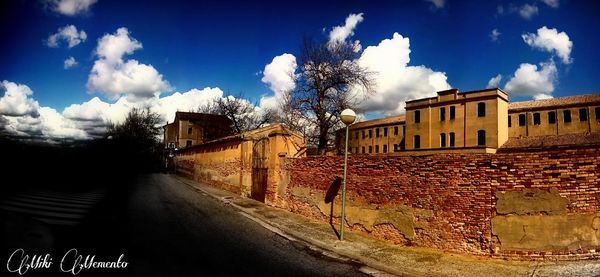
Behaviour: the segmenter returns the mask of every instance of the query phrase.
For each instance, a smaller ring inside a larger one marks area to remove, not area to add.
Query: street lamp
[[[348,146],[349,126],[356,120],[356,115],[354,111],[350,109],[346,109],[341,112],[340,118],[342,122],[346,125],[345,146],[344,157],[344,169],[342,187],[342,200],[341,219],[340,236],[340,240],[344,240],[344,228],[345,212],[346,190],[347,165],[348,151]]]

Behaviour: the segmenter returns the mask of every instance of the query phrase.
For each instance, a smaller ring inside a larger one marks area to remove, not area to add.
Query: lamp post
[[[344,227],[345,213],[346,191],[347,164],[348,152],[348,147],[349,125],[355,121],[356,115],[354,111],[350,109],[346,109],[341,112],[340,118],[342,122],[346,125],[345,146],[344,155],[344,169],[342,187],[342,200],[341,219],[340,236],[340,240],[344,240]]]

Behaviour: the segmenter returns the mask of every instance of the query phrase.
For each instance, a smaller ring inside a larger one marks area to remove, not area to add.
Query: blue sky
[[[407,64],[384,66],[376,59],[363,62],[373,68],[398,68],[397,72],[391,71],[381,83],[390,84],[382,90],[381,99],[374,99],[366,105],[366,111],[377,114],[392,114],[400,112],[403,106],[382,103],[404,100],[435,93],[435,88],[453,87],[463,91],[483,89],[494,76],[502,76],[496,86],[508,89],[512,101],[580,94],[600,91],[597,79],[600,63],[597,52],[600,47],[600,18],[597,14],[600,4],[596,1],[537,0],[519,1],[295,1],[265,2],[235,1],[205,1],[9,0],[0,4],[1,38],[0,81],[4,81],[4,92],[8,91],[8,83],[25,86],[33,92],[26,97],[37,102],[37,108],[47,107],[69,120],[82,119],[64,112],[71,105],[82,105],[95,97],[105,105],[114,105],[120,96],[130,96],[126,86],[109,87],[109,81],[89,86],[94,64],[103,58],[96,51],[100,39],[106,35],[116,35],[119,28],[127,28],[127,38],[142,45],[120,56],[124,63],[134,59],[140,65],[150,66],[160,75],[153,92],[157,98],[194,89],[218,88],[225,94],[243,94],[248,100],[259,103],[262,98],[277,95],[275,83],[263,81],[265,67],[285,52],[298,57],[300,42],[305,35],[327,40],[335,26],[344,27],[346,18],[353,14],[362,17],[345,38],[349,43],[359,39],[362,50],[378,45],[384,40],[394,40],[394,32],[410,42],[400,54],[411,58]],[[85,40],[70,48],[67,40],[58,39],[57,47],[49,47],[49,37],[68,25],[85,32]],[[419,67],[428,71],[410,80],[391,80],[409,66]],[[426,78],[440,73],[447,78],[417,89],[412,86]],[[13,116],[24,116],[28,113],[3,112],[0,101],[0,112],[4,117],[5,126],[17,123]],[[75,66],[65,69],[64,61],[71,56],[77,61]],[[89,122],[93,116],[78,107],[84,118]],[[76,122],[62,123],[76,129],[82,127]],[[151,95],[145,94],[140,98],[128,98],[130,103]],[[494,29],[500,34],[493,40],[491,34]],[[545,26],[551,31],[541,34],[540,29]],[[380,56],[386,54],[381,47],[378,51]],[[25,127],[12,126],[15,132]],[[522,63],[537,67],[522,67]],[[6,106],[16,101],[5,101]],[[36,112],[29,112],[36,119]]]

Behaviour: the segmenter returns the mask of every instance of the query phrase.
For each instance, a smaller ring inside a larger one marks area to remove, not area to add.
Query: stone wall
[[[600,159],[600,148],[582,148],[576,149],[535,152],[521,152],[490,154],[442,154],[426,156],[376,156],[358,155],[349,157],[346,218],[349,228],[400,244],[430,247],[458,252],[522,259],[552,258],[563,259],[597,258],[596,250],[600,250]],[[290,180],[281,206],[299,214],[339,224],[339,197],[330,201],[338,193],[343,161],[342,157],[308,157],[288,161],[286,167],[289,171]]]

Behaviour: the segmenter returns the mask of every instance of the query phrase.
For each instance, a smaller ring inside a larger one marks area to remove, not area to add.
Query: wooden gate
[[[265,201],[266,192],[267,188],[268,172],[269,138],[264,138],[255,142],[253,147],[252,166],[252,183],[251,198],[263,202]]]

